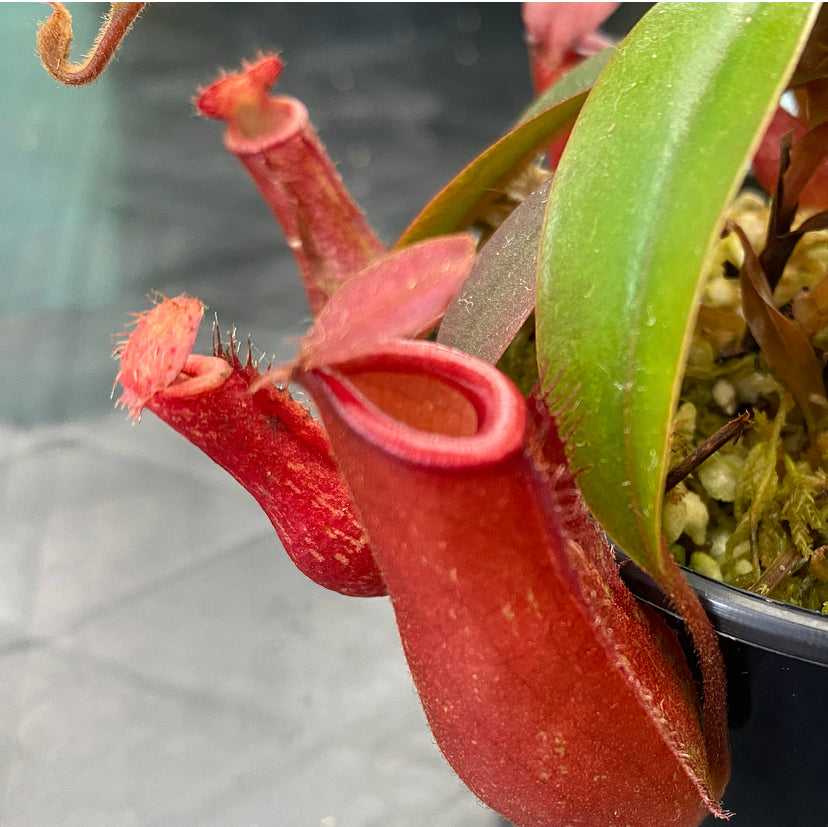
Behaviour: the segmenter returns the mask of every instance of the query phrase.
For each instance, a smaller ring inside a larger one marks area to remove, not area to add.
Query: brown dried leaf
[[[807,337],[797,324],[786,317],[774,306],[771,290],[760,263],[743,230],[734,223],[729,223],[728,229],[736,232],[744,248],[745,258],[740,274],[743,310],[751,332],[767,360],[791,392],[804,414],[809,430],[813,429],[817,416],[817,405],[828,406],[822,375],[822,368]]]

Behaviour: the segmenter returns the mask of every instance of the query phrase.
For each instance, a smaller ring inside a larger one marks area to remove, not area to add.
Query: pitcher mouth
[[[525,402],[518,389],[494,367],[467,354],[430,342],[399,340],[384,344],[376,353],[335,366],[316,369],[302,376],[301,381],[321,391],[363,438],[402,459],[427,466],[473,467],[500,461],[506,456],[520,451],[526,426]]]

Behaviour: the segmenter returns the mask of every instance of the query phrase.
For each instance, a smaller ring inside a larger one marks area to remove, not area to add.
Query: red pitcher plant
[[[753,156],[755,175],[789,217],[779,236],[821,228],[825,219],[791,230],[796,204],[828,207],[819,128],[825,116],[824,27],[809,4],[668,4],[654,8],[617,48],[595,30],[616,4],[526,4],[524,14],[537,100],[503,138],[475,159],[429,203],[390,250],[378,239],[335,170],[302,102],[270,92],[284,68],[278,55],[262,55],[199,91],[197,111],[225,122],[224,143],[250,176],[281,226],[301,274],[314,319],[291,364],[261,368],[231,335],[225,342],[216,327],[211,355],[192,353],[204,307],[195,296],[157,297],[118,346],[120,402],[136,420],[149,409],[223,467],[257,499],[296,566],[319,585],[350,596],[390,598],[412,677],[436,742],[453,770],[483,802],[520,827],[697,826],[708,814],[728,818],[721,802],[730,771],[723,664],[713,628],[661,531],[673,412],[691,340],[701,277],[725,230],[744,247],[744,280],[765,297],[762,266],[741,226],[723,221]],[[80,82],[101,69],[141,4],[117,4],[96,49],[83,66],[67,62],[72,29],[60,5],[40,34],[46,66],[66,82]],[[622,584],[609,536],[659,583],[683,618],[694,650],[689,663],[674,631]],[[824,415],[816,390],[800,374],[791,379],[793,399],[813,429]],[[744,313],[761,348],[771,310],[749,310]],[[311,393],[314,413],[293,398],[296,384]],[[800,106],[777,108],[789,86]],[[739,426],[718,439],[719,446],[744,429]],[[791,255],[776,245],[777,265]]]

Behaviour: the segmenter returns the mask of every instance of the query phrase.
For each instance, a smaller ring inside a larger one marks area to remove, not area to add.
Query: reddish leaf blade
[[[530,195],[508,217],[483,247],[473,268],[456,299],[447,310],[438,334],[438,341],[476,356],[491,363],[496,363],[534,308],[536,291],[536,274],[538,251],[551,181]]]
[[[828,121],[828,11],[822,6],[789,85],[793,88],[804,121],[812,126]]]
[[[519,391],[496,369],[465,354],[429,343],[398,341],[362,359],[302,375],[324,418],[335,454],[366,527],[391,596],[408,662],[434,736],[445,756],[467,785],[485,802],[521,827],[547,827],[551,824],[624,824],[634,827],[697,826],[708,808],[720,813],[711,793],[697,702],[672,633],[643,612],[624,589],[597,527],[588,520],[566,464],[553,464],[561,445],[537,446]]]
[[[305,370],[346,361],[371,352],[381,342],[394,338],[414,336],[428,332],[437,324],[471,270],[475,259],[475,243],[471,234],[459,234],[429,240],[389,255],[354,276],[341,287],[320,313],[304,340],[297,358],[297,367]]]

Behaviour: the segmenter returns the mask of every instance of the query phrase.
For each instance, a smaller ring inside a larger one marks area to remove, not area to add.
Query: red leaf
[[[519,390],[493,367],[465,354],[430,343],[401,341],[336,368],[320,368],[301,377],[320,408],[337,460],[364,522],[392,600],[409,666],[434,736],[451,766],[482,800],[521,827],[567,824],[653,826],[699,824],[708,808],[720,814],[709,779],[698,708],[686,666],[680,666],[676,637],[652,616],[645,614],[623,587],[598,529],[588,520],[566,464],[548,464],[558,450],[537,448]]]
[[[380,342],[423,334],[435,327],[471,270],[475,259],[475,241],[470,234],[465,233],[431,239],[390,254],[351,278],[331,299],[318,316],[303,342],[297,358],[297,367],[304,370],[346,361],[371,352]]]

